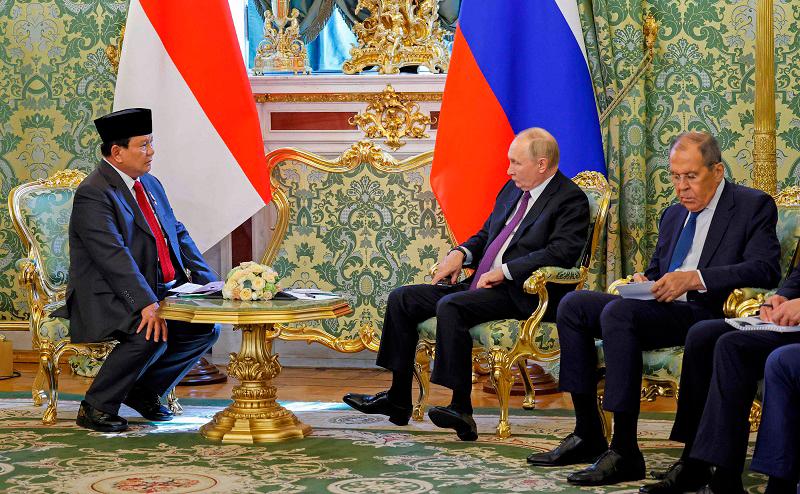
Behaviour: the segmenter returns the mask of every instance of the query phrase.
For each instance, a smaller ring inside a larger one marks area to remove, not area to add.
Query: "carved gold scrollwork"
[[[125,26],[123,25],[121,29],[119,37],[116,44],[112,45],[108,45],[105,49],[105,54],[114,70],[115,74],[118,70],[121,56],[122,48],[125,32]]]
[[[41,182],[41,185],[48,188],[55,187],[76,187],[86,178],[86,174],[80,170],[68,169],[62,169]]]
[[[357,126],[369,139],[386,138],[386,144],[394,150],[406,144],[400,139],[407,136],[416,139],[429,137],[425,131],[428,126],[434,123],[435,119],[421,112],[417,103],[409,99],[402,93],[397,93],[391,85],[387,85],[384,91],[369,98],[369,103],[365,111],[354,116],[348,121],[352,124]]]
[[[446,72],[449,64],[449,55],[444,43],[444,32],[438,24],[438,0],[359,0],[356,11],[364,9],[370,11],[370,16],[362,22],[354,25],[353,29],[359,44],[351,49],[351,58],[343,64],[342,71],[348,74],[355,74],[367,68],[377,66],[381,74],[397,74],[401,67],[419,65],[425,66],[432,72]]]
[[[264,14],[264,39],[259,43],[254,61],[253,74],[260,75],[271,72],[310,73],[310,68],[306,48],[299,34],[298,9],[293,9],[288,13],[288,0],[272,0],[272,10],[266,10]]]

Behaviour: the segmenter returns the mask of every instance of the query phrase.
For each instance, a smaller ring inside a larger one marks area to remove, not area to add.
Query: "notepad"
[[[743,317],[739,318],[731,318],[725,319],[726,323],[740,330],[747,331],[758,330],[762,330],[785,333],[790,332],[800,332],[800,326],[782,326],[772,323],[763,321],[758,317]]]
[[[215,281],[202,285],[191,283],[185,283],[179,286],[174,287],[168,291],[181,297],[196,296],[206,296],[214,294],[221,291],[224,285],[224,281]]]
[[[618,292],[623,298],[641,300],[654,300],[656,296],[650,291],[655,283],[654,281],[645,281],[643,282],[629,283],[618,286]]]

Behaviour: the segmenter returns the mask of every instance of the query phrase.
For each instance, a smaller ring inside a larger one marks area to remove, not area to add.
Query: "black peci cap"
[[[136,136],[148,135],[152,133],[152,118],[150,109],[142,108],[131,108],[117,111],[98,118],[94,120],[95,126],[103,142],[107,143]]]

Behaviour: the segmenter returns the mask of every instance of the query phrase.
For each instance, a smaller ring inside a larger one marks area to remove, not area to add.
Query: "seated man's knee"
[[[557,327],[572,325],[581,319],[580,315],[582,311],[583,304],[582,299],[585,295],[582,291],[574,291],[566,294],[559,303],[556,314],[556,319]]]
[[[458,311],[459,301],[458,303],[459,296],[466,292],[450,293],[442,298],[436,304],[436,317],[446,317]]]
[[[718,358],[740,360],[741,355],[748,351],[749,346],[746,340],[748,335],[747,332],[732,331],[721,335],[717,340],[714,346],[713,357],[716,364]]]
[[[685,344],[685,353],[700,352],[706,352],[711,353],[717,341],[726,331],[729,326],[724,321],[714,320],[704,320],[694,324],[689,328]]]
[[[408,295],[413,291],[415,285],[406,285],[393,289],[389,294],[387,300],[387,307],[392,307],[392,308],[400,306],[403,307],[406,305]]]
[[[608,334],[623,332],[627,333],[631,331],[637,311],[635,301],[619,298],[611,301],[604,307],[600,314],[600,323],[604,340]]]

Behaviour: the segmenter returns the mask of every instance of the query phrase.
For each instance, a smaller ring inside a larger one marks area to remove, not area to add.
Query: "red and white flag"
[[[184,223],[201,251],[207,250],[270,201],[271,194],[259,121],[227,0],[209,0],[199,3],[193,0],[131,0],[129,10],[115,92],[114,109],[144,107],[152,109],[155,154],[152,171],[164,184],[177,218]]]

